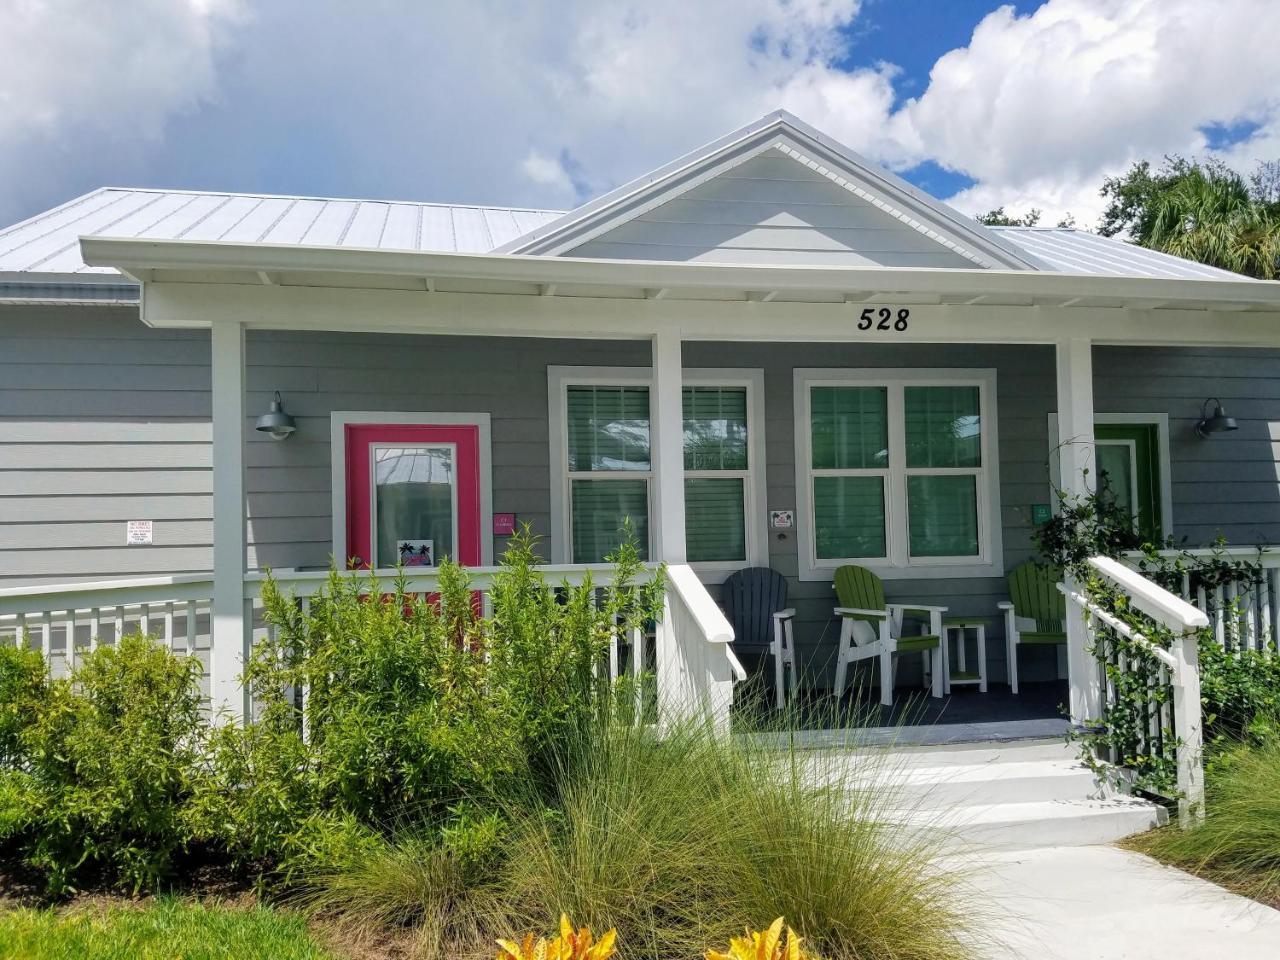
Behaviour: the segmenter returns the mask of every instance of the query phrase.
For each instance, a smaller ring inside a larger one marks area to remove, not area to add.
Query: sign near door
[[[429,539],[403,539],[397,541],[397,547],[400,563],[406,567],[435,567],[434,541]]]

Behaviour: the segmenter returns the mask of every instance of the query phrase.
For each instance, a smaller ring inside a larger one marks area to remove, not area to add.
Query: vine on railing
[[[1175,638],[1171,630],[1132,606],[1128,595],[1098,575],[1087,562],[1099,554],[1132,563],[1141,574],[1166,589],[1192,600],[1203,591],[1211,620],[1221,612],[1227,641],[1220,647],[1211,628],[1202,629],[1197,641],[1201,656],[1204,721],[1208,740],[1230,735],[1253,719],[1243,704],[1280,703],[1280,663],[1272,637],[1260,637],[1257,644],[1240,643],[1244,619],[1238,595],[1216,610],[1218,587],[1245,584],[1244,597],[1253,598],[1262,578],[1261,561],[1230,556],[1222,539],[1208,553],[1193,551],[1169,538],[1155,544],[1137,534],[1131,516],[1118,508],[1104,492],[1076,498],[1060,492],[1061,511],[1036,531],[1036,544],[1044,560],[1062,569],[1088,601],[1111,616],[1113,625],[1095,616],[1092,653],[1104,667],[1103,715],[1087,727],[1074,729],[1070,737],[1081,745],[1082,758],[1102,776],[1119,777],[1122,768],[1133,786],[1171,797],[1176,795],[1177,742],[1170,671],[1151,647],[1169,649]]]

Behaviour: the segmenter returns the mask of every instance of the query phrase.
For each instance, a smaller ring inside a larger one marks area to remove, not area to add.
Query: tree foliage
[[[1261,163],[1249,181],[1217,160],[1195,161],[1172,155],[1156,170],[1146,161],[1135,162],[1124,175],[1106,179],[1100,193],[1108,202],[1097,229],[1104,236],[1126,234],[1139,245],[1257,278],[1274,279],[1280,274],[1280,163]]]

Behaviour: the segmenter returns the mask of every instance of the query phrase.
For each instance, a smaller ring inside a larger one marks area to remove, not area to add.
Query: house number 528
[[[893,330],[901,332],[907,330],[910,313],[909,308],[900,308],[895,313],[892,309],[885,307],[881,308],[867,307],[862,310],[857,328],[864,331],[874,329],[884,331]]]

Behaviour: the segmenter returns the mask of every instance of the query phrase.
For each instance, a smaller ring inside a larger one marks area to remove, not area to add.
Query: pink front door
[[[406,567],[436,565],[447,556],[471,567],[482,562],[481,539],[479,429],[477,425],[435,425],[425,424],[349,424],[345,426],[347,497],[347,559],[357,566],[391,567],[402,561]]]

